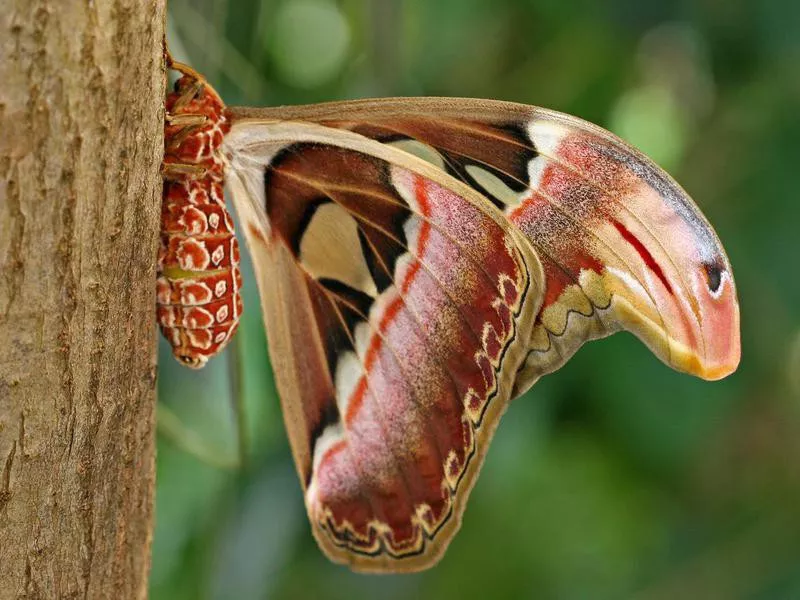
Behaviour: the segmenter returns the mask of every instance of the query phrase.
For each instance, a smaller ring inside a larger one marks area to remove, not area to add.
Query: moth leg
[[[207,115],[197,114],[173,114],[171,113],[166,115],[166,120],[172,125],[182,127],[192,127],[194,128],[201,127],[207,123],[208,119]]]
[[[177,112],[186,105],[197,98],[203,89],[205,84],[199,81],[195,81],[186,88],[175,102],[173,106],[173,111]],[[188,116],[195,116],[193,115],[185,115]]]
[[[162,165],[162,177],[167,180],[175,180],[179,181],[183,180],[187,177],[194,179],[202,178],[208,170],[207,168],[197,164],[179,163],[166,163]]]
[[[166,151],[174,150],[180,147],[187,138],[197,132],[197,130],[202,128],[207,120],[206,116],[198,115],[185,115],[191,117],[202,117],[203,124],[196,124],[183,126],[179,131],[171,135],[165,147]],[[171,126],[174,123],[168,115],[167,121]],[[198,121],[201,119],[197,118],[191,121]]]
[[[191,67],[183,63],[174,60],[170,54],[168,49],[165,49],[165,58],[167,68],[176,70],[183,75],[189,76],[194,82],[176,102],[176,107],[179,107],[192,99],[201,90],[206,87],[218,97],[220,97],[219,93],[209,84],[201,74]],[[195,95],[184,99],[191,92]]]

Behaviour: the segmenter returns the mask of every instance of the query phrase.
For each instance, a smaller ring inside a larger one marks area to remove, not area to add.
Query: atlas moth
[[[686,193],[653,162],[607,131],[574,117],[535,107],[490,100],[439,98],[387,98],[279,108],[227,108],[213,88],[190,67],[169,61],[181,76],[166,101],[163,228],[158,285],[158,320],[178,360],[200,368],[230,340],[241,312],[238,248],[221,189],[236,208],[255,267],[272,362],[288,434],[314,536],[327,556],[358,571],[398,572],[426,569],[440,558],[455,533],[494,430],[509,401],[564,364],[585,341],[629,330],[670,367],[708,379],[720,379],[736,369],[740,354],[738,302],[730,264],[713,229]]]

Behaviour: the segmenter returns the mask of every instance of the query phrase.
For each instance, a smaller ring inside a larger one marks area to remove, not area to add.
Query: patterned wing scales
[[[716,235],[692,200],[667,174],[634,149],[606,131],[574,117],[528,106],[492,101],[457,99],[383,99],[263,110],[234,109],[237,118],[257,113],[264,118],[298,119],[350,130],[414,154],[481,192],[532,242],[542,263],[546,281],[545,297],[533,333],[526,364],[517,378],[514,396],[525,390],[541,376],[560,367],[584,342],[623,329],[635,333],[669,366],[712,380],[734,371],[739,361],[739,312],[730,264]]]
[[[624,328],[634,333],[670,366],[713,380],[734,371],[739,361],[739,312],[730,265],[714,231],[685,192],[651,161],[606,131],[575,118],[532,107],[491,101],[455,99],[387,99],[271,109],[226,109],[218,95],[188,66],[170,63],[184,75],[166,101],[163,232],[159,258],[158,317],[178,359],[198,368],[226,344],[236,327],[241,309],[238,249],[221,193],[223,175],[239,212],[256,267],[274,367],[288,431],[315,536],[329,557],[359,570],[396,571],[425,569],[440,557],[458,527],[464,506],[499,418],[510,399],[562,364],[586,341]]]
[[[315,535],[329,557],[362,570],[389,571],[422,569],[438,559],[458,526],[466,499],[522,363],[543,294],[541,266],[527,241],[506,223],[499,211],[472,188],[407,153],[352,133],[309,124],[242,120],[235,123],[225,143],[230,163],[228,188],[240,214],[257,269],[270,346],[287,426]]]

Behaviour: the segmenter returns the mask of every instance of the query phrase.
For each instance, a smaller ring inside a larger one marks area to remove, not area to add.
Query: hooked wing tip
[[[685,270],[679,278],[675,269],[666,270],[665,278],[670,285],[668,289],[657,277],[643,278],[646,283],[640,284],[617,269],[607,268],[601,279],[603,286],[611,295],[615,315],[622,327],[637,335],[662,361],[674,369],[708,380],[722,379],[737,370],[741,353],[739,308],[733,278],[729,267],[724,270],[718,283],[715,279],[710,286],[702,269]]]
[[[737,310],[735,325],[730,328],[726,336],[722,335],[719,343],[711,344],[703,360],[698,361],[698,369],[690,373],[707,380],[718,380],[726,377],[736,371],[740,362],[741,354],[740,336]]]
[[[683,344],[672,344],[670,363],[677,369],[707,380],[719,380],[733,373],[738,367],[741,356],[740,323],[739,307],[732,276],[729,269],[723,271],[721,283],[716,277],[711,283],[708,294],[700,292],[696,299],[699,334],[690,339],[695,343]]]
[[[706,281],[709,294],[699,303],[706,308],[706,314],[701,326],[703,330],[704,350],[701,367],[695,375],[708,380],[716,380],[724,378],[736,370],[741,359],[740,317],[739,306],[732,273],[728,264],[723,267],[706,268]]]
[[[693,353],[682,356],[678,355],[677,360],[674,360],[672,366],[677,369],[706,380],[713,381],[722,379],[735,372],[738,367],[740,360],[740,349],[738,331],[734,343],[732,343],[724,354],[710,360],[706,357],[702,357]]]

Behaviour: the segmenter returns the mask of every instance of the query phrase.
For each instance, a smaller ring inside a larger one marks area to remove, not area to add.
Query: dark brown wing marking
[[[497,209],[474,191],[422,161],[354,134],[336,131],[330,144],[307,138],[331,130],[310,125],[264,125],[265,148],[284,131],[300,130],[303,141],[275,144],[276,151],[236,146],[237,126],[233,126],[231,160],[243,162],[234,172],[243,179],[231,191],[249,230],[248,242],[255,256],[270,337],[271,356],[278,357],[276,372],[298,470],[306,486],[306,503],[317,538],[329,556],[363,570],[416,570],[436,560],[457,528],[464,503],[511,388],[538,307],[540,266],[528,245],[505,225]],[[260,180],[265,224],[251,215],[253,196],[241,194]],[[328,249],[331,264],[320,249]]]
[[[424,152],[414,152],[488,196],[532,242],[546,271],[547,291],[532,339],[527,364],[517,379],[515,395],[526,389],[542,375],[559,368],[584,342],[624,328],[635,333],[668,365],[713,380],[734,371],[739,360],[738,307],[730,266],[717,236],[690,198],[670,177],[640,153],[611,134],[580,119],[533,107],[485,100],[424,98],[420,99],[381,99],[256,111],[261,117],[308,120],[352,131],[409,150],[408,139],[424,146]],[[708,278],[709,264],[716,277]]]

